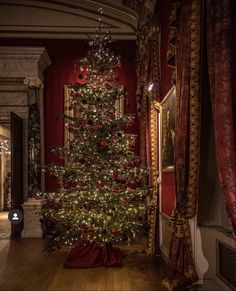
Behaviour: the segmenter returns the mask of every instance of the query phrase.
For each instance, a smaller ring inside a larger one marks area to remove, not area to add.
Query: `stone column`
[[[30,198],[23,204],[24,214],[24,227],[22,232],[21,237],[25,238],[28,237],[40,238],[42,237],[42,233],[41,224],[39,219],[40,219],[39,215],[36,213],[40,210],[41,206],[41,200],[38,200],[34,198]]]
[[[28,89],[28,136],[28,197],[34,197],[37,192],[42,190],[43,187],[42,182],[42,172],[41,170],[44,162],[43,157],[44,157],[43,122],[43,113],[41,109],[42,102],[41,101],[40,94],[43,89],[43,85],[40,79],[31,77],[25,77],[24,82]]]

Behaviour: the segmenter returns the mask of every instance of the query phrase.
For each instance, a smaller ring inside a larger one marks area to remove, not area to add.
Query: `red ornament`
[[[85,84],[87,80],[88,71],[87,70],[83,70],[79,69],[81,70],[77,71],[77,78],[76,82],[80,84]]]
[[[72,98],[76,93],[74,90],[70,90],[69,93],[69,94]]]
[[[81,125],[86,125],[87,124],[87,120],[81,119],[80,122]]]
[[[100,145],[104,147],[106,147],[108,144],[108,142],[103,140],[101,142],[100,140]]]
[[[70,132],[73,132],[74,131],[74,127],[70,125],[68,128],[69,133]]]
[[[83,225],[84,229],[84,230],[88,230],[89,228],[90,227],[86,224]]]
[[[114,115],[113,114],[109,114],[108,116],[108,120],[113,120],[114,119]]]
[[[115,228],[112,229],[112,234],[116,234],[117,233],[117,229]]]

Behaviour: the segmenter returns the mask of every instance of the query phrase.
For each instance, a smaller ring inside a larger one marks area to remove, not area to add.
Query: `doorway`
[[[8,219],[8,213],[11,208],[11,149],[10,142],[11,144],[10,138],[11,134],[10,131],[10,122],[2,123],[1,121],[0,128],[0,238],[10,238],[11,230],[11,225]]]
[[[12,112],[10,114],[10,120],[0,121],[0,229],[1,233],[0,238],[10,238],[15,239],[21,237],[21,232],[23,228],[23,220],[17,224],[11,223],[8,219],[8,212],[13,209],[19,211],[23,214],[23,208],[22,210],[23,200],[23,131],[23,119],[16,114]]]

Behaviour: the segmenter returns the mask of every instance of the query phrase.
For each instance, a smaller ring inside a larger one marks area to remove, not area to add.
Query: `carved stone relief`
[[[23,118],[23,139],[24,151],[23,155],[24,165],[23,164],[24,172],[24,196],[25,200],[29,197],[33,196],[36,190],[40,190],[42,186],[40,175],[41,175],[41,168],[43,161],[43,151],[41,150],[43,147],[43,103],[43,72],[50,63],[51,62],[45,48],[41,47],[14,47],[2,46],[0,49],[0,120],[10,120],[10,112],[13,112]]]

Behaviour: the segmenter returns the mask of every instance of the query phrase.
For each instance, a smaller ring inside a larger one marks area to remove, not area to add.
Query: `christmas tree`
[[[117,102],[124,97],[124,89],[118,84],[117,75],[117,69],[120,64],[119,58],[112,53],[108,47],[110,42],[109,33],[101,35],[101,18],[100,16],[97,35],[89,40],[89,50],[87,56],[76,62],[75,66],[81,80],[78,84],[70,85],[70,98],[67,105],[68,111],[73,111],[74,115],[64,114],[63,119],[70,133],[67,142],[64,147],[57,147],[53,149],[65,162],[64,167],[54,164],[48,165],[45,169],[57,178],[59,186],[57,192],[49,193],[42,193],[43,205],[40,213],[46,226],[52,224],[57,227],[57,232],[54,236],[53,243],[58,246],[65,245],[71,246],[83,242],[95,242],[100,245],[111,243],[126,242],[143,233],[145,226],[146,205],[145,198],[147,191],[147,170],[141,166],[141,160],[134,152],[134,136],[126,133],[127,127],[131,125],[135,116],[118,114],[116,106]]]

